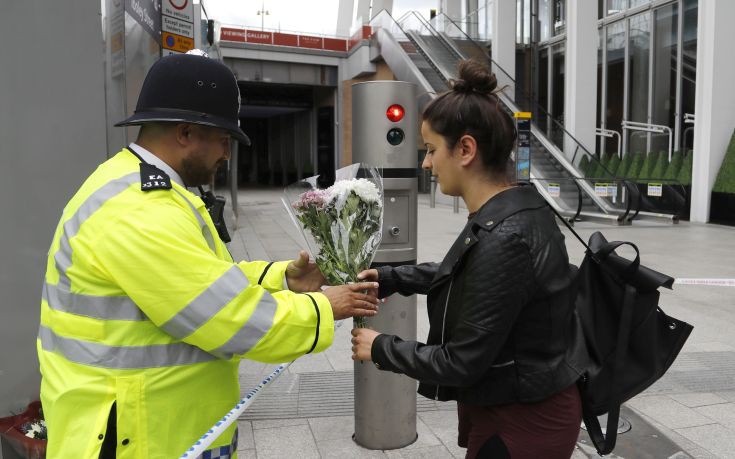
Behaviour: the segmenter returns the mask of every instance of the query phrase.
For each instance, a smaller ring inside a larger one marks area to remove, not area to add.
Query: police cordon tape
[[[294,362],[280,364],[278,367],[257,386],[250,390],[247,395],[236,404],[234,408],[224,415],[222,419],[209,429],[196,443],[180,456],[180,459],[189,459],[196,458],[201,454],[250,406],[260,391],[274,380]],[[735,279],[721,278],[676,278],[673,284],[686,285],[698,285],[735,287]],[[343,320],[335,323],[335,329],[342,325]]]
[[[676,278],[673,284],[686,285],[697,285],[716,286],[720,286],[735,287],[735,279],[721,278]]]
[[[216,423],[195,443],[185,452],[180,457],[180,459],[191,459],[198,458],[231,424],[237,420],[240,415],[250,406],[261,390],[280,376],[294,361],[281,364],[277,367],[264,379],[255,387],[249,391],[245,397],[241,399],[235,406]],[[335,331],[341,326],[344,320],[339,320],[335,322]]]
[[[227,428],[238,419],[239,415],[246,410],[256,397],[260,390],[277,378],[292,362],[280,365],[267,377],[257,386],[251,390],[248,394],[235,405],[235,407],[226,414],[195,443],[184,453],[180,457],[181,459],[185,458],[189,459],[198,458]]]

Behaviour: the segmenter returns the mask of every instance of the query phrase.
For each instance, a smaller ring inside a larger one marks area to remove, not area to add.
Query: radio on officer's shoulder
[[[231,240],[230,236],[228,232],[224,218],[224,208],[226,200],[221,196],[216,196],[210,191],[204,191],[200,189],[201,193],[201,197],[210,216],[211,217],[218,234],[221,240],[228,244]]]

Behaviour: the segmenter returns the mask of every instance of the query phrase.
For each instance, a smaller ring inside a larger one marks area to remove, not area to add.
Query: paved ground
[[[616,457],[635,458],[735,458],[735,289],[727,287],[676,286],[674,291],[663,292],[660,305],[667,313],[693,324],[695,329],[682,353],[666,376],[627,404],[623,415],[632,423],[632,430],[620,436]],[[298,359],[253,405],[240,420],[239,458],[440,458],[464,457],[464,450],[456,446],[456,417],[453,404],[418,399],[418,441],[408,447],[390,451],[370,451],[353,443],[352,373],[353,363],[350,359],[349,325],[337,330],[333,346],[325,352]],[[676,277],[714,277],[735,278],[735,227],[683,223],[673,226],[642,222],[631,227],[614,227],[579,222],[576,227],[585,240],[594,231],[601,230],[609,240],[627,240],[635,242],[641,250],[643,264]],[[258,190],[240,191],[238,224],[230,248],[236,259],[291,259],[305,244],[298,230],[288,217],[280,201],[280,190]],[[466,210],[453,214],[451,206],[428,207],[428,195],[419,195],[418,261],[440,261],[466,220]],[[241,364],[241,381],[244,393],[272,370],[272,366],[247,361]],[[418,338],[424,338],[428,330],[425,299],[418,297]],[[583,249],[564,227],[571,260],[578,263],[583,255]],[[583,432],[574,458],[596,457]]]

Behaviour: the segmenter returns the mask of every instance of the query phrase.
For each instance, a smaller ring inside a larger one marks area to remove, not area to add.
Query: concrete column
[[[353,19],[359,24],[365,24],[369,22],[370,18],[370,0],[357,0],[356,7],[353,15]]]
[[[705,222],[709,221],[711,192],[735,125],[735,93],[732,89],[732,83],[735,79],[735,60],[727,57],[732,55],[732,44],[735,40],[735,2],[719,0],[700,0],[698,6],[697,55],[695,105],[696,121],[694,127],[692,192],[690,219],[697,222]]]
[[[373,0],[372,3],[371,15],[371,19],[379,14],[383,10],[385,10],[392,14],[393,0]],[[397,17],[394,19],[398,19]]]
[[[439,12],[443,13],[451,19],[456,22],[462,20],[461,7],[463,0],[440,0],[440,5]]]
[[[598,40],[597,19],[597,13],[598,3],[587,0],[567,0],[566,16],[566,50],[565,63],[566,67],[565,76],[565,127],[578,142],[591,153],[594,152],[595,140],[595,127],[597,108],[596,104],[597,70],[597,44]],[[567,136],[564,143],[564,151],[568,158],[572,157],[576,148],[576,143]]]
[[[336,32],[337,36],[350,36],[351,28],[353,24],[354,0],[342,0],[338,2],[338,12]]]
[[[478,36],[478,32],[479,16],[480,12],[476,10],[478,10],[478,0],[466,0],[467,10],[467,28],[466,32],[470,37],[475,38]]]
[[[493,4],[494,11],[492,17],[492,37],[491,41],[492,51],[492,58],[497,65],[492,68],[495,73],[498,80],[498,87],[508,86],[505,93],[514,100],[515,88],[513,81],[515,77],[516,35],[516,0],[495,0]]]

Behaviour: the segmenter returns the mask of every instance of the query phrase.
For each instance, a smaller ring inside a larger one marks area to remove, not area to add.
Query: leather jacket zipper
[[[451,294],[451,290],[453,282],[453,278],[451,278],[449,286],[447,296],[445,302],[445,307],[443,315],[442,329],[441,336],[441,340],[440,345],[444,345],[444,337],[446,317],[448,306],[448,302]],[[435,396],[435,400],[438,400],[439,389],[439,385],[437,383]]]

